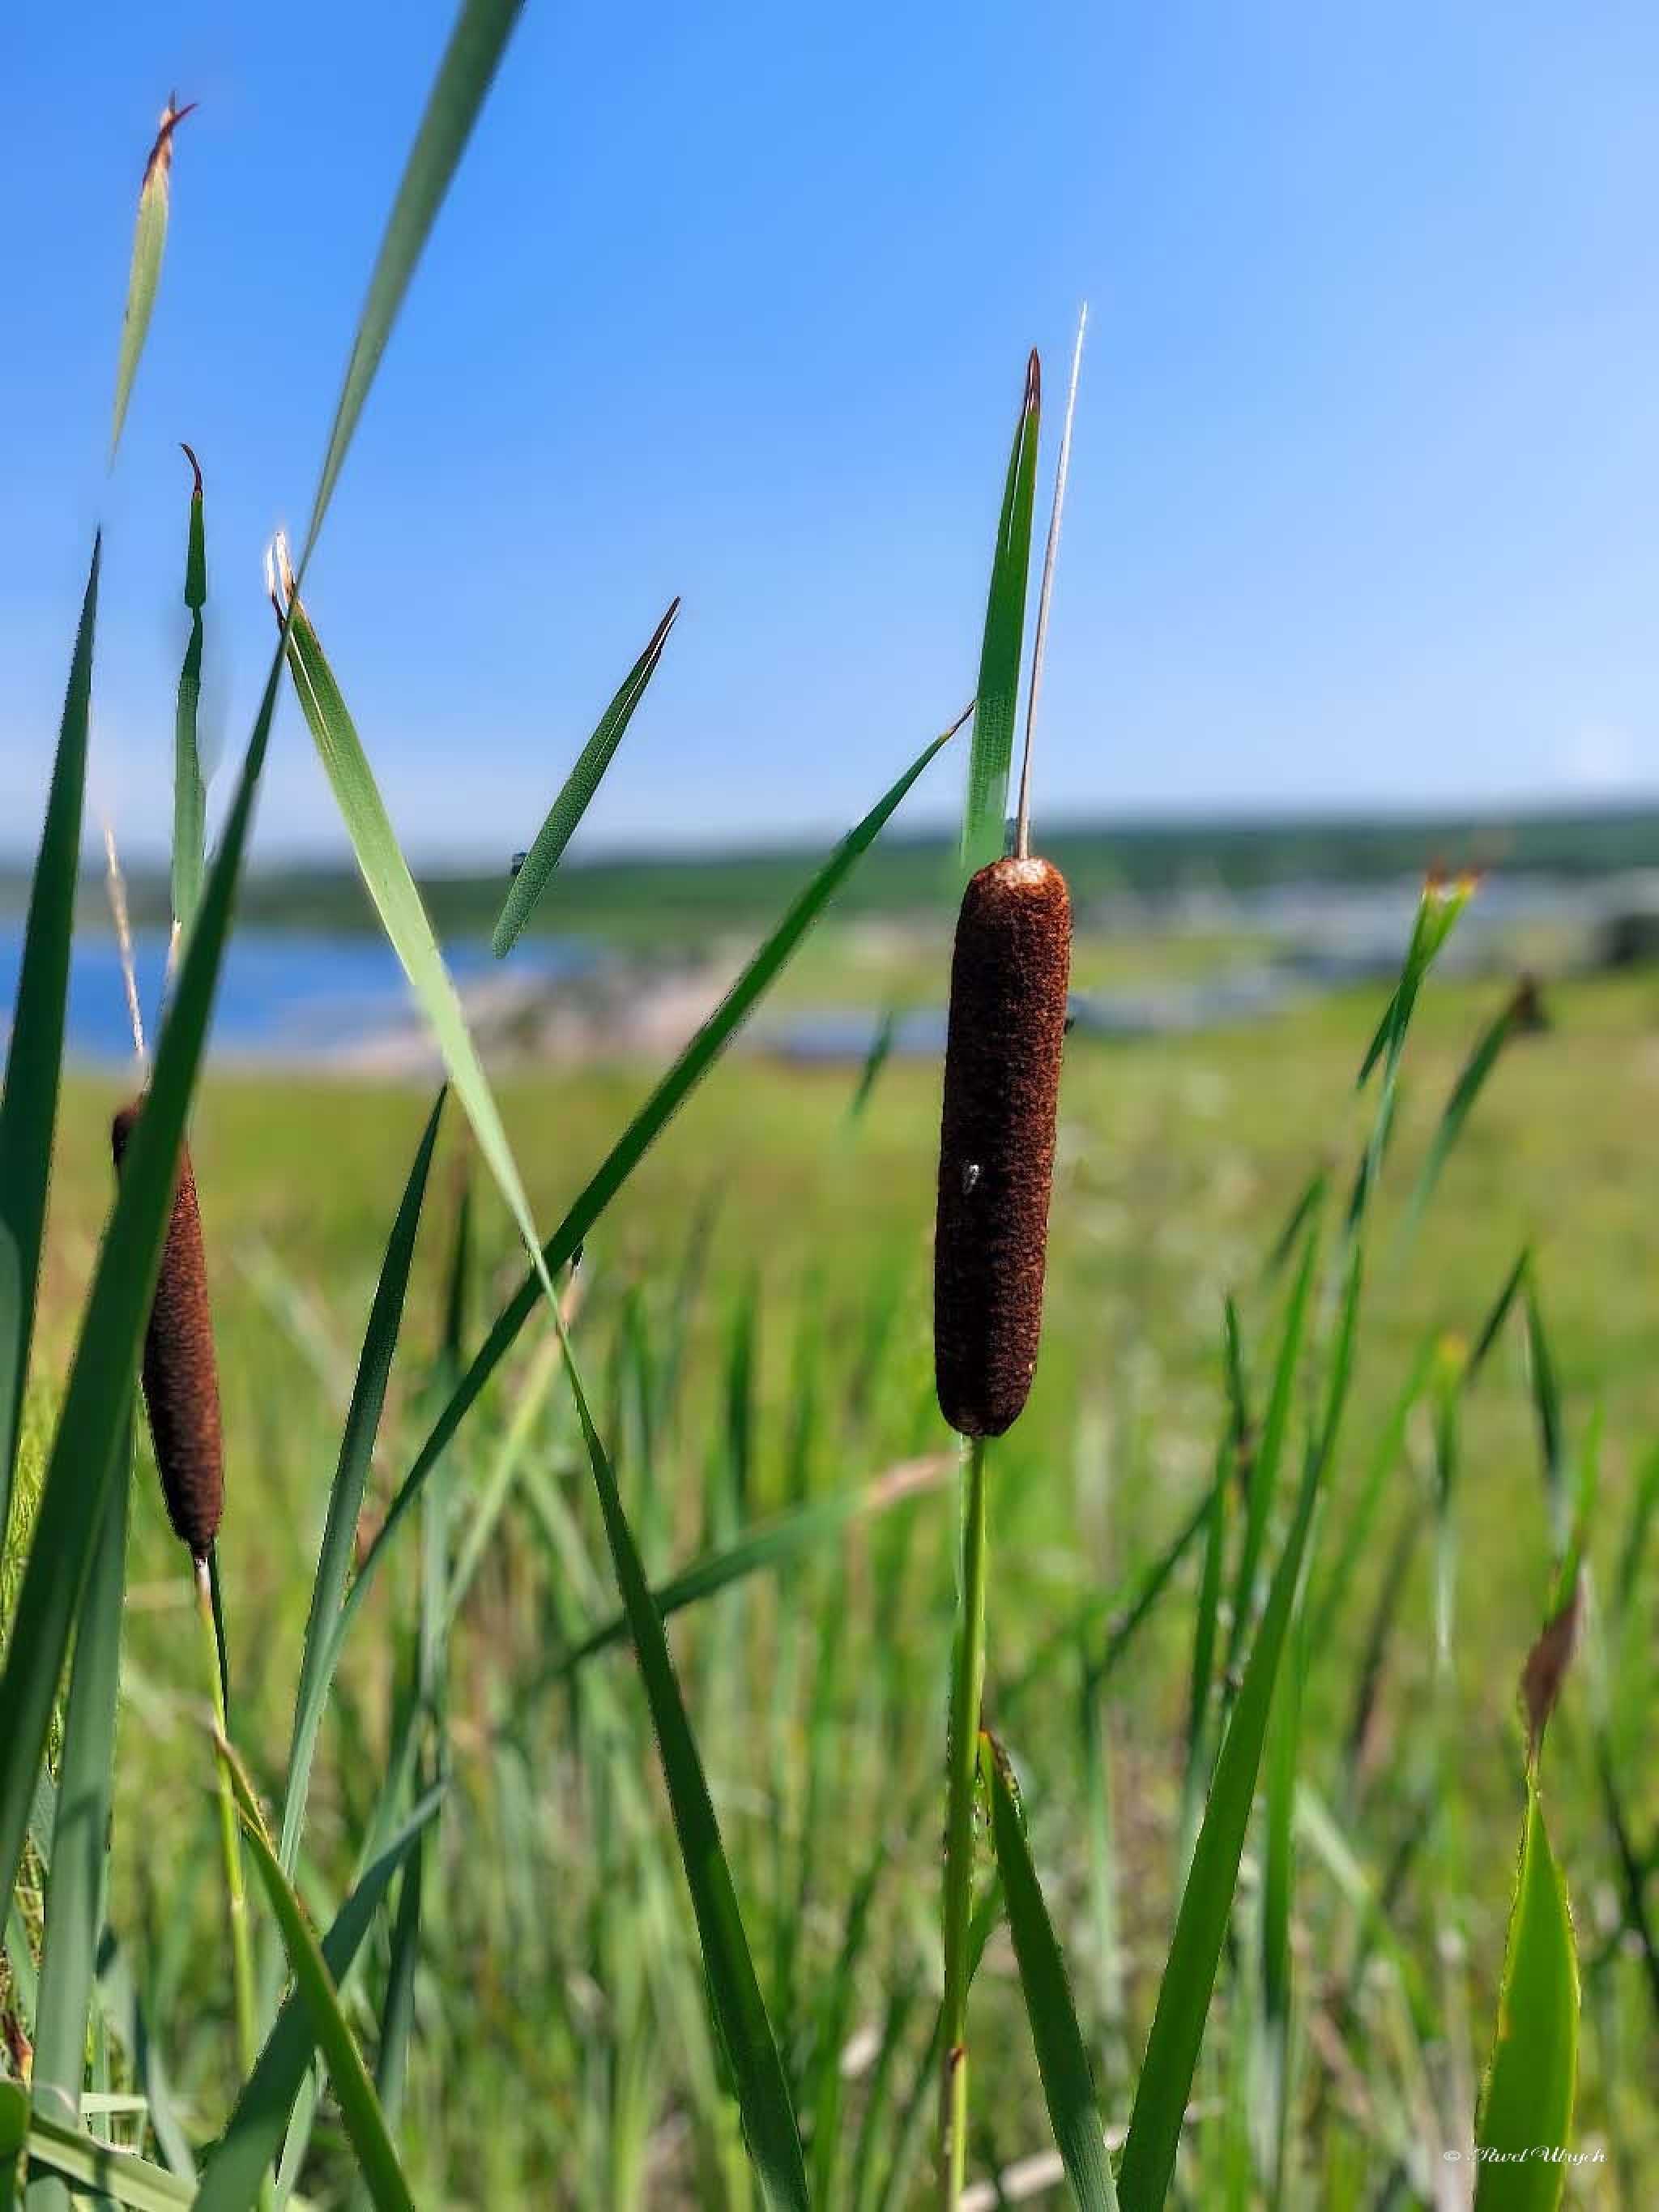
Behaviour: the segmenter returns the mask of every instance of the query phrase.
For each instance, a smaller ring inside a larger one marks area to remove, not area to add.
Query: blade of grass
[[[550,1274],[565,1266],[673,1115],[720,1057],[833,896],[929,763],[966,720],[965,714],[922,751],[878,804],[839,845],[794,901],[714,1012],[703,1024],[623,1132],[540,1252],[541,1265]],[[460,1424],[513,1345],[541,1297],[541,1273],[532,1267],[496,1319],[479,1351],[442,1409],[401,1487],[343,1603],[326,1672],[331,1679],[350,1621],[384,1559],[387,1548]]]
[[[86,766],[93,657],[102,545],[95,538],[77,629],[24,934],[19,981],[0,1102],[0,1230],[12,1294],[5,1303],[9,1316],[0,1370],[8,1385],[0,1395],[0,1548],[3,1548],[33,1332],[51,1156],[57,1115]]]
[[[465,0],[447,46],[404,169],[380,250],[344,377],[305,542],[307,556],[314,545],[361,413],[428,233],[455,173],[521,9],[523,0]]]
[[[1553,1538],[1559,1554],[1567,1541],[1571,1507],[1568,1489],[1567,1456],[1559,1382],[1534,1270],[1528,1269],[1524,1287],[1528,1364]]]
[[[1457,1079],[1435,1131],[1407,1211],[1404,1229],[1408,1234],[1420,1218],[1447,1158],[1461,1136],[1468,1116],[1505,1043],[1516,1029],[1517,1001],[1512,998],[1482,1033]]]
[[[1218,1758],[1213,1783],[1187,1877],[1119,2171],[1119,2199],[1129,2212],[1157,2212],[1167,2195],[1212,1988],[1229,1920],[1280,1662],[1329,1449],[1334,1441],[1342,1404],[1333,1399],[1317,1445],[1307,1453],[1292,1525],[1279,1559]],[[1356,1308],[1351,1301],[1344,1326],[1351,1339]],[[1346,1361],[1340,1346],[1334,1372],[1346,1376]]]
[[[44,1480],[0,1686],[0,1705],[9,1723],[0,1737],[0,1890],[9,1891],[16,1879],[34,1781],[45,1749],[58,1684],[124,1430],[141,1336],[148,1316],[173,1194],[179,1148],[211,1010],[274,707],[279,664],[273,664],[236,793],[160,1042],[145,1105],[126,1155],[109,1226],[94,1272]]]
[[[963,872],[970,872],[1002,856],[1006,839],[1008,788],[1015,731],[1030,562],[1040,410],[1040,370],[1035,349],[1028,361],[1025,386],[1008,465],[992,566],[981,648],[961,848]]]
[[[297,1986],[286,1996],[254,2069],[244,2085],[222,2135],[204,2166],[196,2212],[247,2212],[283,2143],[283,2133],[319,2038],[305,1996]],[[353,1888],[321,1942],[321,1957],[337,1987],[345,1989],[361,1948],[392,1879],[437,1812],[442,1792],[434,1790],[422,1799]]]
[[[1084,2212],[1115,2212],[1117,2200],[1104,2145],[1104,2128],[1062,1956],[1030,1852],[1024,1817],[1006,1753],[995,1739],[988,1737],[993,1838],[1048,2111],[1073,2196]]]
[[[350,838],[363,880],[429,1027],[485,1160],[532,1256],[541,1289],[552,1298],[551,1274],[543,1263],[533,1218],[494,1097],[467,1026],[465,1013],[341,691],[289,574],[283,574],[272,603],[289,620],[285,653],[297,696]]]
[[[291,1878],[296,1863],[311,1766],[328,1686],[327,1652],[349,1571],[362,1503],[401,1322],[422,1204],[446,1095],[441,1089],[425,1123],[388,1241],[373,1299],[329,1502],[304,1640],[281,1825],[280,1863]]]
[[[1467,1364],[1467,1379],[1472,1381],[1484,1365],[1499,1336],[1516,1299],[1528,1279],[1533,1262],[1530,1246],[1522,1248],[1480,1331]]]
[[[191,617],[190,631],[178,684],[176,701],[171,887],[173,921],[181,933],[188,931],[199,899],[205,854],[205,786],[198,745],[198,714],[204,645],[204,610],[207,594],[202,475],[192,450],[183,447],[195,478],[190,502],[183,599]]]
[[[677,596],[589,738],[515,876],[492,936],[492,950],[496,958],[505,957],[527,922],[607,769],[658,665],[682,602]]]
[[[896,1030],[896,1011],[890,1006],[882,1012],[873,1032],[848,1109],[848,1123],[856,1123],[862,1118],[881,1074],[892,1051]]]
[[[1520,1858],[1500,1991],[1498,2030],[1477,2129],[1476,2212],[1553,2212],[1560,2201],[1566,2170],[1565,2163],[1534,2153],[1567,2148],[1576,2088],[1579,1988],[1576,1948],[1565,1881],[1551,1849],[1534,1774],[1529,1773]]]
[[[120,1468],[106,1499],[78,1623],[63,1727],[50,1866],[46,1879],[42,1954],[32,2084],[33,2101],[54,2118],[78,2125],[106,1880],[106,1848],[112,1787],[120,1641],[125,1595],[131,1443],[129,1425]],[[68,2192],[56,2181],[29,2191],[28,2203],[40,2212],[69,2204]]]
[[[414,2201],[398,2160],[373,2084],[341,2004],[337,1981],[272,1850],[251,1787],[232,1748],[222,1735],[216,1737],[216,1750],[232,1783],[247,1842],[281,1933],[297,1990],[308,2013],[316,2043],[327,2061],[343,2121],[379,2212],[413,2212]]]
[[[748,2143],[771,2203],[805,2208],[809,2201],[799,2135],[787,2081],[757,1980],[696,1745],[678,1686],[660,1617],[653,1601],[605,1449],[594,1426],[568,1339],[564,1339],[565,1366],[585,1440],[618,1585],[626,1611],[655,1732],[715,2015],[731,2070]]]
[[[0,2212],[11,2212],[15,2201],[20,2158],[27,2139],[29,2119],[28,2097],[21,2084],[0,2078]]]
[[[665,1618],[750,1575],[781,1564],[830,1538],[850,1522],[882,1513],[910,1498],[940,1487],[955,1467],[952,1455],[944,1454],[900,1464],[866,1484],[849,1486],[750,1527],[728,1545],[714,1549],[652,1590],[658,1613]],[[568,1650],[556,1655],[518,1696],[521,1702],[570,1675],[592,1656],[624,1640],[631,1632],[626,1611],[611,1615]]]
[[[26,2148],[31,2168],[59,2177],[73,2186],[76,2197],[87,2194],[137,2212],[174,2212],[174,2208],[191,2206],[193,2200],[190,2185],[163,2168],[91,2138],[80,2130],[35,2114],[29,2120]]]
[[[118,449],[134,381],[146,338],[158,288],[168,222],[173,135],[179,121],[193,109],[194,102],[180,110],[170,94],[146,164],[142,181],[118,356],[110,453],[112,465]]]
[[[1273,1380],[1259,1447],[1250,1460],[1243,1534],[1234,1583],[1232,1616],[1226,1646],[1223,1674],[1232,1676],[1254,1616],[1255,1586],[1271,1512],[1274,1488],[1291,1413],[1294,1385],[1302,1354],[1309,1300],[1319,1244],[1316,1218],[1306,1231],[1303,1257],[1286,1307]]]

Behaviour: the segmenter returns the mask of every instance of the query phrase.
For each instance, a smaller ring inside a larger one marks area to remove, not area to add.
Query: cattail
[[[966,886],[955,939],[945,1078],[935,1248],[935,1361],[939,1402],[950,1425],[968,1436],[1000,1436],[1021,1413],[1031,1387],[1040,1334],[1060,1069],[1066,1015],[1071,927],[1069,893],[1060,871],[1040,858],[1006,858],[981,869]]]
[[[220,1401],[199,1211],[188,1150],[181,1149],[178,1180],[144,1343],[142,1367],[143,1383],[165,1503],[174,1531],[198,1562],[208,1558],[219,1527],[223,1507],[223,1455]],[[118,1110],[112,1123],[112,1149],[118,1173],[141,1110],[143,1100],[135,1100]]]

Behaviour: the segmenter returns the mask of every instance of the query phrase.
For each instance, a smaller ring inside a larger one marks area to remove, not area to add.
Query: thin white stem
[[[102,823],[106,864],[106,883],[135,1050],[141,1074],[148,1071],[148,1058],[124,878],[120,867],[112,824],[106,815]]]
[[[1032,673],[1029,693],[1017,820],[1016,854],[1021,859],[1029,858],[1030,782],[1033,736],[1042,675],[1052,592],[1069,465],[1073,421],[1087,313],[1086,301],[1081,309],[1076,337],[1048,532],[1046,545],[1034,645]]]

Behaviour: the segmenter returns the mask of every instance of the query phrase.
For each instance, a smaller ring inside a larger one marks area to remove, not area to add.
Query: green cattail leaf
[[[235,1754],[222,1739],[216,1748],[232,1781],[250,1850],[279,1929],[298,1994],[305,2008],[316,2045],[327,2062],[342,2118],[378,2212],[413,2212],[414,2201],[392,2146],[375,2090],[342,2006],[337,1982],[295,1894],[285,1878],[265,1831],[252,1790]]]
[[[29,2103],[27,2091],[19,2083],[0,2078],[0,2212],[11,2212],[15,2201],[20,2158],[27,2138],[29,2118]]]
[[[1475,2212],[1553,2212],[1561,2199],[1566,2169],[1564,2160],[1548,2154],[1568,2148],[1575,2096],[1580,1996],[1577,1950],[1565,1880],[1551,1849],[1535,1777],[1529,1774],[1519,1865],[1500,1988],[1498,2030],[1479,2119]]]
[[[961,848],[963,868],[969,874],[1002,856],[1006,846],[1009,781],[1016,723],[1029,571],[1040,411],[1040,376],[1037,356],[1033,350],[1008,465],[994,555],[981,647]]]
[[[497,959],[506,957],[527,922],[607,769],[656,668],[681,604],[677,596],[588,740],[514,878],[492,936],[492,950]]]
[[[188,2183],[130,2152],[115,2149],[73,2128],[34,2113],[28,2121],[26,2149],[31,2169],[57,2176],[71,2185],[77,2198],[88,2196],[139,2212],[171,2212],[192,2204],[195,2194]]]
[[[178,123],[192,110],[193,103],[180,110],[170,96],[147,161],[142,182],[119,349],[110,453],[112,463],[118,446],[135,377],[145,342],[159,283],[168,222],[170,177],[173,137]]]
[[[565,1364],[587,1450],[616,1576],[649,1705],[716,2020],[744,2124],[745,2137],[771,2205],[805,2209],[809,2199],[799,2134],[787,2079],[756,1973],[700,1756],[676,1677],[660,1615],[654,1606],[606,1452],[596,1430],[567,1340]]]
[[[0,1322],[6,1329],[0,1368],[0,1542],[3,1544],[33,1332],[51,1156],[57,1116],[82,812],[101,540],[94,542],[76,639],[41,839],[32,886],[0,1109]]]
[[[106,1882],[106,1863],[113,1777],[119,1650],[125,1589],[131,1445],[130,1428],[106,1503],[77,1627],[60,1749],[50,1865],[46,1880],[42,1954],[32,2081],[33,2101],[46,2116],[74,2124],[80,2118],[89,2009],[92,2002]],[[61,2182],[50,2181],[29,2191],[30,2212],[54,2212],[70,2203]]]
[[[1218,1755],[1212,1787],[1185,1884],[1118,2174],[1119,2201],[1127,2212],[1158,2212],[1167,2196],[1220,1954],[1224,1941],[1282,1655],[1327,1461],[1323,1449],[1310,1449],[1306,1456],[1292,1523],[1279,1560]],[[1322,1435],[1328,1443],[1334,1437],[1334,1421],[1328,1416]]]
[[[0,1736],[0,1894],[10,1891],[20,1865],[33,1791],[46,1747],[52,1707],[110,1484],[115,1476],[143,1334],[149,1316],[173,1201],[184,1127],[203,1050],[269,737],[282,664],[274,659],[226,826],[163,1027],[144,1108],[126,1152],[112,1214],[91,1284],[45,1474],[0,1686],[0,1707],[8,1721]]]
[[[349,357],[307,533],[306,556],[314,545],[351,440],[411,277],[522,8],[523,0],[463,0],[403,173],[379,252]]]
[[[565,1266],[673,1115],[718,1060],[842,884],[933,759],[960,726],[960,721],[928,744],[877,805],[838,846],[801,892],[727,993],[638,1111],[541,1250],[539,1260],[549,1274]],[[542,1296],[542,1273],[533,1267],[496,1319],[479,1351],[448,1400],[399,1490],[346,1596],[330,1655],[331,1678],[347,1630],[393,1538],[461,1422],[514,1343]]]
[[[196,2202],[197,2212],[246,2212],[255,2202],[263,2179],[282,2146],[284,2130],[318,2041],[304,1996],[297,1987],[289,1993],[222,2134],[206,2162]],[[343,1988],[392,1881],[438,1810],[442,1792],[435,1790],[425,1796],[352,1890],[321,1942],[321,1957],[337,1986]]]
[[[207,596],[202,480],[195,455],[187,445],[183,449],[191,466],[195,481],[190,502],[184,599],[191,615],[191,625],[176,695],[173,835],[171,884],[173,920],[181,931],[188,931],[199,899],[205,854],[205,785],[198,746],[198,714],[204,644],[203,610]]]
[[[356,726],[308,617],[297,598],[289,593],[286,653],[296,694],[350,838],[364,883],[429,1026],[483,1156],[530,1253],[538,1285],[551,1298],[551,1273],[541,1259],[539,1239],[500,1115],[422,899],[398,842]]]
[[[305,1634],[283,1811],[279,1856],[285,1873],[292,1876],[297,1857],[313,1757],[331,1674],[327,1656],[353,1557],[357,1524],[400,1324],[424,1195],[446,1094],[441,1090],[428,1115],[388,1241],[369,1315],[329,1502]]]
[[[1030,1854],[1024,1823],[1005,1752],[991,1740],[992,1835],[1048,2116],[1076,2203],[1085,2212],[1115,2212],[1117,2199],[1105,2148],[1103,2124],[1060,1947]]]

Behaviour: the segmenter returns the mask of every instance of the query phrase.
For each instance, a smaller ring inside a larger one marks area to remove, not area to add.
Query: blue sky
[[[1027,346],[1048,366],[1043,502],[1077,303],[1092,309],[1036,776],[1036,816],[1595,798],[1659,788],[1659,14],[1640,6],[712,7],[627,10],[531,2],[383,368],[313,569],[307,598],[407,842],[419,854],[497,860],[527,839],[600,708],[676,591],[686,611],[582,837],[588,848],[838,831],[971,692],[991,532]],[[107,526],[94,788],[135,850],[166,839],[189,438],[207,472],[210,585],[207,720],[228,750],[244,740],[270,646],[260,554],[273,526],[302,520],[380,227],[451,15],[447,5],[98,5],[10,11],[0,37],[15,143],[0,398],[8,493],[0,547],[0,850],[33,841],[92,526]],[[114,477],[103,466],[137,173],[168,88],[202,104],[180,130],[163,289]],[[264,854],[337,845],[329,799],[290,702],[274,750],[258,837]],[[910,805],[915,824],[953,813],[962,771],[940,763]]]

